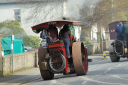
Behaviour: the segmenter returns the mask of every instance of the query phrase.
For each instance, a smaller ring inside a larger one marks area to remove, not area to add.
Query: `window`
[[[15,9],[14,12],[14,16],[15,20],[19,21],[20,22],[21,22],[20,9]]]

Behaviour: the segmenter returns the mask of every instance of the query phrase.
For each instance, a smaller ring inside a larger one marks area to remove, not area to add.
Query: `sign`
[[[11,44],[11,49],[13,49],[13,44]]]
[[[12,40],[14,40],[14,35],[12,35]]]

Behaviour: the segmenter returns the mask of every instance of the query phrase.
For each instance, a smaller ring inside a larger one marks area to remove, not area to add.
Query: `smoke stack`
[[[61,19],[66,20],[72,20],[72,19],[68,17],[64,17]]]

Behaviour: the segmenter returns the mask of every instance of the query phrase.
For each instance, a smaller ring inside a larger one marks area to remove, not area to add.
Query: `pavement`
[[[38,74],[39,75],[40,75],[39,68],[34,68],[26,70],[16,72],[13,74],[8,76],[2,77],[0,77],[0,85],[20,85],[20,84],[32,81],[34,80],[32,79],[36,80]],[[41,79],[41,76],[40,77]]]
[[[16,84],[14,83],[21,84],[23,82],[24,82],[32,81],[31,77],[35,77],[36,80],[36,76],[39,75],[40,75],[39,68],[33,68],[31,69],[26,70],[15,72],[14,74],[3,77],[0,77],[0,85],[9,85],[7,84],[12,85]],[[103,59],[103,54],[95,54],[93,55],[89,55],[88,58],[93,60],[91,61],[93,62],[98,61]],[[105,51],[103,52],[107,54],[106,55],[109,59],[108,55],[109,57],[109,52],[107,51]],[[26,81],[26,77],[28,80]],[[41,79],[41,76],[40,77]]]

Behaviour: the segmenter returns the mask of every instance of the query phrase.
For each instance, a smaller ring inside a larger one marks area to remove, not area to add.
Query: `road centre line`
[[[96,82],[97,83],[108,84],[111,85],[109,84],[114,85],[128,85],[126,84],[118,83],[114,83],[104,82],[92,79],[93,78],[89,78],[84,76],[83,77],[82,79],[87,80],[81,84],[83,84],[83,85],[88,81]]]

